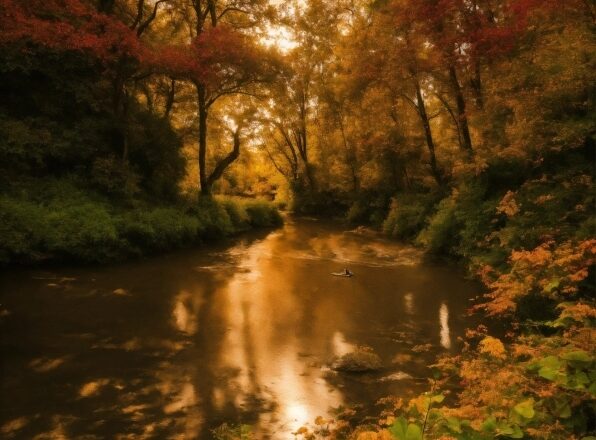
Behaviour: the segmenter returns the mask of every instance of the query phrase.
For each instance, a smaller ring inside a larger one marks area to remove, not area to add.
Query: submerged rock
[[[381,358],[369,347],[357,347],[355,350],[342,356],[334,363],[332,368],[337,371],[344,372],[367,372],[379,370],[382,366]]]
[[[386,376],[379,379],[380,382],[387,382],[396,381],[407,380],[412,379],[412,376],[404,372],[400,371],[399,371]]]

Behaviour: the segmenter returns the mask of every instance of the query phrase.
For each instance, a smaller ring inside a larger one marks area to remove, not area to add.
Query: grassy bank
[[[192,201],[183,199],[168,204],[156,203],[146,200],[128,200],[117,203],[96,193],[78,190],[74,185],[63,181],[46,182],[41,190],[23,189],[17,193],[0,195],[0,263],[5,264],[32,264],[53,261],[71,261],[87,263],[100,263],[151,254],[184,247],[188,247],[234,235],[253,228],[279,226],[282,221],[278,211],[272,204],[261,200],[230,198],[217,198]]]

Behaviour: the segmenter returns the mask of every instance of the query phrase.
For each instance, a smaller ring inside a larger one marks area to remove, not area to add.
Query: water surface
[[[362,404],[373,411],[376,400],[389,394],[406,395],[426,390],[427,366],[438,353],[455,352],[466,323],[464,312],[478,288],[450,267],[424,264],[418,250],[392,242],[366,231],[345,231],[338,226],[315,221],[290,221],[280,230],[246,237],[232,245],[207,248],[120,265],[89,268],[20,271],[0,274],[1,388],[0,437],[19,439],[208,439],[211,429],[224,422],[252,424],[259,438],[287,439],[300,426],[340,405]],[[336,373],[329,368],[334,359],[361,345],[372,347],[383,359],[383,371],[361,375]],[[329,275],[348,266],[356,275],[349,279]]]

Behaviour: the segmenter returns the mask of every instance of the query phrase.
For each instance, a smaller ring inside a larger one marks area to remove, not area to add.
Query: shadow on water
[[[17,439],[74,438],[96,439],[209,438],[209,431],[223,422],[253,424],[260,437],[286,439],[291,431],[342,404],[358,403],[371,407],[376,400],[389,394],[406,395],[424,390],[427,366],[437,354],[459,350],[457,338],[463,333],[468,299],[478,293],[478,286],[465,280],[450,267],[423,263],[419,252],[365,231],[343,231],[335,225],[303,220],[286,224],[282,230],[247,237],[231,246],[219,246],[109,267],[16,272],[0,274],[1,388],[0,437]],[[382,371],[357,376],[337,373],[328,367],[334,359],[361,345],[371,346],[383,360]],[[350,280],[329,275],[347,266],[356,274]]]

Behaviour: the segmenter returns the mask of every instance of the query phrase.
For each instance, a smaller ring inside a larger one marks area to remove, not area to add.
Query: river
[[[346,231],[337,225],[315,220],[288,220],[280,230],[248,235],[232,243],[110,266],[6,271],[0,274],[1,390],[0,437],[10,439],[209,439],[210,430],[224,422],[252,425],[257,438],[292,439],[291,431],[341,405],[360,404],[374,412],[374,402],[386,395],[408,396],[426,390],[427,367],[438,353],[455,352],[460,348],[458,341],[466,326],[465,311],[479,286],[464,279],[453,267],[423,262],[421,252],[365,230]],[[381,372],[358,374],[337,373],[328,367],[338,357],[361,345],[372,347],[384,362]],[[330,276],[347,266],[356,274],[351,278]]]

